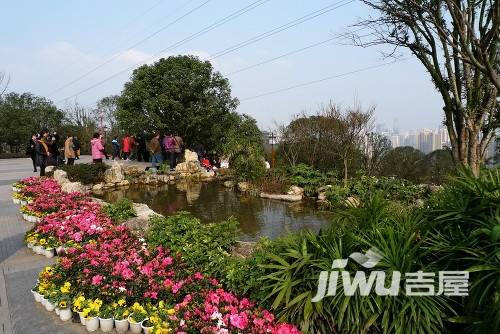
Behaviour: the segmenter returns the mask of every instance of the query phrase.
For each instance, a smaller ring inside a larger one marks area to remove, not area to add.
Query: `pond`
[[[173,215],[179,211],[188,211],[205,223],[220,222],[232,216],[239,221],[242,233],[241,240],[246,241],[256,241],[262,236],[274,238],[303,229],[318,231],[321,227],[325,227],[331,222],[331,213],[318,210],[314,202],[305,201],[298,203],[289,203],[261,198],[242,194],[224,187],[216,182],[209,182],[205,183],[182,183],[159,186],[134,185],[126,188],[110,190],[96,196],[112,204],[122,198],[127,198],[137,203],[145,203],[153,210],[165,216]]]

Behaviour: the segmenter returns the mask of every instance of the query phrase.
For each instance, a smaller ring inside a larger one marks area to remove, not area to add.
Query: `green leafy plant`
[[[199,271],[205,274],[214,275],[220,278],[225,269],[225,264],[232,247],[235,243],[238,235],[238,222],[234,219],[230,218],[229,220],[219,223],[205,224],[187,212],[182,212],[173,216],[165,218],[159,217],[152,218],[150,222],[150,228],[147,234],[146,239],[150,246],[154,247],[159,245],[163,245],[175,253],[182,253],[184,262],[188,265],[188,270],[194,272]]]
[[[66,171],[69,180],[73,182],[80,182],[84,184],[94,184],[99,183],[104,181],[104,172],[109,168],[108,164],[100,163],[98,164],[87,164],[65,165],[60,166],[57,168]]]
[[[118,222],[122,222],[128,219],[136,216],[136,213],[133,207],[133,202],[129,199],[123,198],[115,203],[106,205],[101,210],[110,217],[113,221]]]

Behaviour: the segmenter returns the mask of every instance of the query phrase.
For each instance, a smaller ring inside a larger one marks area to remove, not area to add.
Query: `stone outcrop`
[[[246,192],[250,190],[250,183],[246,182],[241,182],[237,183],[237,189],[241,192]]]
[[[297,195],[279,194],[275,194],[261,193],[260,196],[262,198],[272,199],[276,200],[280,200],[288,202],[297,202],[302,200],[302,195]]]
[[[298,195],[303,196],[304,192],[304,189],[300,187],[296,186],[291,186],[288,191],[287,194],[288,195]]]
[[[121,182],[125,179],[125,177],[122,170],[122,165],[115,161],[110,168],[105,171],[104,174],[104,182],[107,183],[112,183],[117,184]]]
[[[144,174],[146,172],[139,167],[140,166],[134,165],[125,165],[122,167],[124,176],[129,177],[137,177]]]
[[[360,204],[360,200],[356,197],[352,196],[345,198],[344,203],[347,205],[345,206],[354,207],[358,207]]]
[[[61,190],[64,192],[70,193],[75,192],[85,193],[89,191],[89,187],[82,184],[83,183],[77,182],[71,182],[67,181],[69,182],[60,183],[61,187]]]
[[[224,181],[223,185],[225,186],[223,187],[230,188],[234,188],[235,184],[235,182],[230,180],[226,181]]]
[[[55,170],[53,176],[54,179],[61,185],[64,183],[69,182],[68,178],[67,177],[67,172],[62,170]]]
[[[197,153],[189,150],[185,150],[184,155],[184,162],[199,161]]]

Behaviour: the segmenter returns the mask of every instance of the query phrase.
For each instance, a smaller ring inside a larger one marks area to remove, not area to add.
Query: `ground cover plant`
[[[78,164],[74,165],[61,165],[56,168],[66,171],[68,179],[73,182],[80,182],[84,184],[95,184],[103,182],[104,178],[104,173],[110,166],[106,164]]]

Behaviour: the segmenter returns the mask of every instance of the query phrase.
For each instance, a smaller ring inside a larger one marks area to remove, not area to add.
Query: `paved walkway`
[[[30,291],[36,280],[38,272],[45,266],[53,263],[54,259],[48,259],[43,256],[34,254],[25,245],[23,240],[25,232],[32,226],[20,217],[18,205],[14,205],[11,199],[11,184],[22,178],[35,175],[32,171],[31,159],[0,159],[0,334],[58,334],[87,333],[84,327],[79,324],[65,323],[58,319],[53,312],[47,312],[40,304],[35,302]],[[91,161],[89,157],[84,157],[75,163]],[[146,166],[146,163],[125,162]]]

